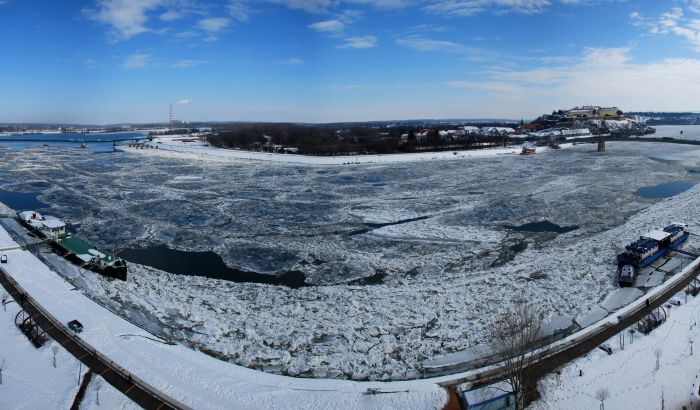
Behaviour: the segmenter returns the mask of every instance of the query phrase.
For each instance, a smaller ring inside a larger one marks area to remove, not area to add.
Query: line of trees
[[[407,152],[489,148],[508,144],[507,137],[500,135],[483,136],[479,135],[441,136],[439,132],[447,127],[434,127],[427,130],[427,135],[421,138],[416,137],[425,128],[417,126],[377,126],[355,125],[341,129],[328,125],[264,124],[236,124],[215,128],[207,137],[207,141],[213,146],[224,148],[235,148],[260,151],[276,151],[289,152],[290,147],[296,152],[308,155],[346,155],[403,153]]]

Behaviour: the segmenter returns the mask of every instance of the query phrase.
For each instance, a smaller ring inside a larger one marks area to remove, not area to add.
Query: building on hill
[[[565,116],[569,118],[582,119],[595,119],[600,118],[621,119],[624,114],[618,107],[585,106],[577,107],[565,112]]]
[[[622,117],[624,113],[619,109],[616,107],[598,107],[597,111],[597,116],[602,118],[611,117],[618,119]]]
[[[591,118],[595,116],[595,107],[577,107],[570,110],[565,113],[566,116],[572,118]]]

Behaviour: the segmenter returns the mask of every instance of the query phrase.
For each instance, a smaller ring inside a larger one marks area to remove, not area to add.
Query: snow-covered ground
[[[36,349],[15,325],[14,320],[20,308],[13,300],[4,309],[0,306],[0,361],[2,369],[2,384],[0,384],[0,407],[7,409],[43,410],[48,409],[69,409],[79,389],[78,374],[84,375],[88,368],[79,365],[78,361],[55,342],[50,339],[41,349]],[[121,393],[108,384],[103,382],[100,391],[100,406],[104,409],[134,409],[139,408]],[[96,386],[94,377],[81,405],[81,409],[97,409],[95,386]],[[53,367],[53,355],[52,348],[55,344],[58,348],[56,359],[56,368]],[[0,295],[6,294],[2,289]]]
[[[625,345],[622,351],[618,335],[609,340],[608,345],[614,349],[612,356],[598,349],[562,367],[559,375],[554,373],[545,378],[540,385],[541,399],[531,405],[531,409],[597,409],[600,403],[596,397],[598,391],[605,388],[609,395],[604,407],[614,409],[662,409],[662,396],[667,409],[695,408],[700,402],[697,392],[700,387],[700,361],[697,343],[691,356],[691,341],[698,342],[700,334],[700,297],[689,296],[687,304],[670,308],[670,317],[665,323],[646,336],[636,333],[632,339],[630,333],[625,331]],[[661,353],[658,370],[656,366],[656,349]],[[678,295],[677,300],[685,302],[685,295]]]
[[[130,373],[189,406],[198,409],[247,408],[251,409],[272,408],[280,409],[375,408],[439,409],[448,397],[446,391],[429,381],[382,383],[363,383],[341,380],[298,379],[264,373],[227,363],[181,345],[171,345],[160,342],[139,328],[108,311],[81,293],[42,263],[28,251],[19,249],[9,250],[17,245],[5,229],[0,228],[0,246],[9,261],[2,266],[27,293],[63,324],[77,318],[83,325],[82,339]],[[8,358],[0,393],[8,388],[17,408],[68,408],[72,400],[73,390],[77,390],[77,363],[65,352],[59,357],[60,365],[52,375],[50,352],[47,348],[35,351],[12,324],[14,314],[2,312],[0,316],[5,330],[0,333],[0,352]],[[104,388],[102,400],[122,407],[120,399]],[[96,386],[93,382],[87,396],[95,395],[95,401],[89,400],[85,406],[96,405]],[[366,394],[369,388],[378,389],[386,394]]]
[[[267,153],[233,149],[218,149],[201,142],[182,141],[182,136],[176,137],[161,137],[155,138],[146,145],[156,149],[141,149],[125,146],[118,148],[124,151],[150,155],[157,155],[175,157],[185,157],[208,158],[232,160],[250,160],[313,165],[339,165],[381,163],[395,163],[428,160],[452,160],[460,158],[478,158],[508,155],[515,155],[520,153],[522,147],[516,147],[476,150],[468,150],[398,154],[376,155],[336,156],[311,156],[291,154]],[[546,147],[539,150],[546,150]]]
[[[270,275],[298,269],[312,286],[297,289],[173,274],[131,263],[128,282],[109,282],[96,275],[87,274],[74,281],[86,293],[156,331],[207,351],[232,363],[294,375],[378,380],[405,379],[419,375],[424,361],[481,344],[492,314],[505,305],[537,300],[552,315],[578,316],[605,300],[615,288],[615,253],[643,232],[676,220],[690,223],[692,231],[699,231],[700,221],[695,208],[700,196],[698,187],[668,200],[646,199],[634,195],[638,188],[678,180],[694,180],[681,163],[665,163],[649,159],[650,154],[672,158],[688,148],[659,144],[610,143],[605,154],[597,154],[592,144],[545,151],[531,157],[508,155],[483,158],[337,166],[294,165],[261,161],[209,161],[197,156],[175,157],[126,153],[86,155],[82,151],[2,150],[2,186],[8,191],[41,192],[39,199],[51,205],[47,211],[73,224],[72,228],[93,243],[111,249],[164,245],[184,251],[215,251],[231,267]],[[518,231],[517,226],[545,220],[574,230],[567,233]]]

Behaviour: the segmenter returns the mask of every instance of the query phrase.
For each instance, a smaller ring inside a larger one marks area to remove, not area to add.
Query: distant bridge
[[[34,137],[24,138],[17,136],[10,137],[0,137],[0,142],[17,142],[62,143],[83,143],[87,144],[92,143],[107,143],[128,141],[141,140],[145,140],[149,138],[148,136],[131,137],[111,138],[105,139],[101,138],[95,139],[62,138],[36,138]]]
[[[603,136],[594,136],[590,137],[584,137],[567,140],[566,143],[598,143],[598,151],[605,151],[606,147],[606,142],[648,142],[665,143],[689,145],[695,145],[700,146],[700,140],[695,140],[679,139],[671,137],[645,137],[633,136],[629,137]]]

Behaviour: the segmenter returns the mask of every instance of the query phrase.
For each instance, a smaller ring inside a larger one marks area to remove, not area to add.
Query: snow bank
[[[13,302],[6,306],[6,312],[0,307],[0,362],[4,362],[4,369],[2,373],[2,385],[0,385],[0,407],[7,409],[33,409],[70,408],[79,387],[78,383],[79,365],[76,359],[61,347],[56,357],[57,368],[52,366],[53,354],[50,348],[58,343],[50,341],[41,348],[37,350],[15,325],[14,318],[20,310],[17,304]],[[0,294],[5,294],[5,290],[1,289]],[[83,375],[87,369],[82,367]]]

